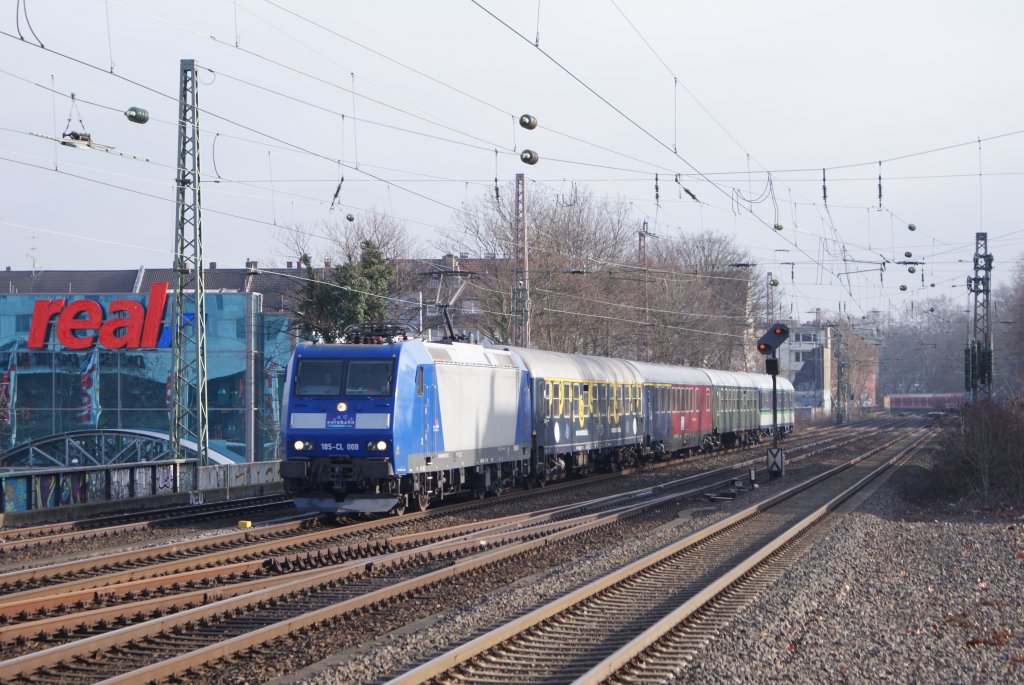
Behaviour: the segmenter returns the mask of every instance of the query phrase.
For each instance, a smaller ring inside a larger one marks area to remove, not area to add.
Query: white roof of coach
[[[747,387],[752,385],[751,381],[743,376],[750,375],[739,372],[735,372],[710,369],[705,369],[706,372],[714,386],[737,387]]]
[[[711,381],[705,369],[693,367],[675,366],[656,363],[630,361],[629,363],[637,369],[646,383],[665,383],[683,385],[707,385]]]
[[[641,383],[643,379],[639,372],[628,363],[622,360],[521,348],[506,348],[518,355],[531,375],[537,378],[560,378],[631,383]]]

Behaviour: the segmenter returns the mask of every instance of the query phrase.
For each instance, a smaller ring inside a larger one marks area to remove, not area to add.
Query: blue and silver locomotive
[[[530,389],[525,372],[509,351],[461,343],[439,344],[413,339],[377,344],[299,344],[288,370],[284,407],[282,475],[299,508],[326,511],[377,512],[425,507],[430,498],[468,489],[482,495],[528,475],[530,466]]]

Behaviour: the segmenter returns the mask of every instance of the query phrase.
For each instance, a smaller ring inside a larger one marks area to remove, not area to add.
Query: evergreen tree
[[[353,324],[382,321],[386,318],[389,283],[394,275],[394,267],[373,241],[365,240],[361,243],[358,258],[354,255],[345,263],[319,273],[313,268],[310,256],[304,253],[299,262],[305,269],[307,279],[302,288],[299,300],[299,310],[295,316],[295,327],[301,337],[327,343],[344,342],[344,329]]]

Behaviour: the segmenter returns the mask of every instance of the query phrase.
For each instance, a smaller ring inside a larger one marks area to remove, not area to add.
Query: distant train
[[[757,442],[772,432],[772,381],[769,375],[710,370],[512,347],[436,342],[389,335],[370,338],[368,344],[299,344],[287,369],[283,411],[281,476],[299,509],[326,512],[396,512],[427,507],[430,501],[467,491],[479,496],[499,493],[506,487],[539,484],[573,473],[616,469],[672,453],[703,451]],[[793,386],[779,377],[777,414],[780,435],[793,429]]]
[[[930,393],[896,394],[890,395],[885,398],[884,402],[891,412],[953,412],[960,411],[969,400],[967,393],[959,392],[957,393]]]

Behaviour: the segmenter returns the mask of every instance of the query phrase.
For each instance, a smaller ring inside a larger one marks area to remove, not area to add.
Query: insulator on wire
[[[878,189],[878,204],[879,210],[883,209],[882,208],[882,183],[881,166],[883,162],[879,161]]]
[[[128,120],[134,123],[143,124],[147,123],[150,117],[148,111],[140,107],[134,107],[134,106],[123,112]]]
[[[539,160],[539,154],[536,152],[528,149],[524,149],[520,154],[520,158],[522,162],[531,165],[535,165]]]
[[[538,119],[534,116],[528,114],[524,114],[519,117],[519,122],[522,127],[526,129],[531,130],[535,129],[538,125]]]

